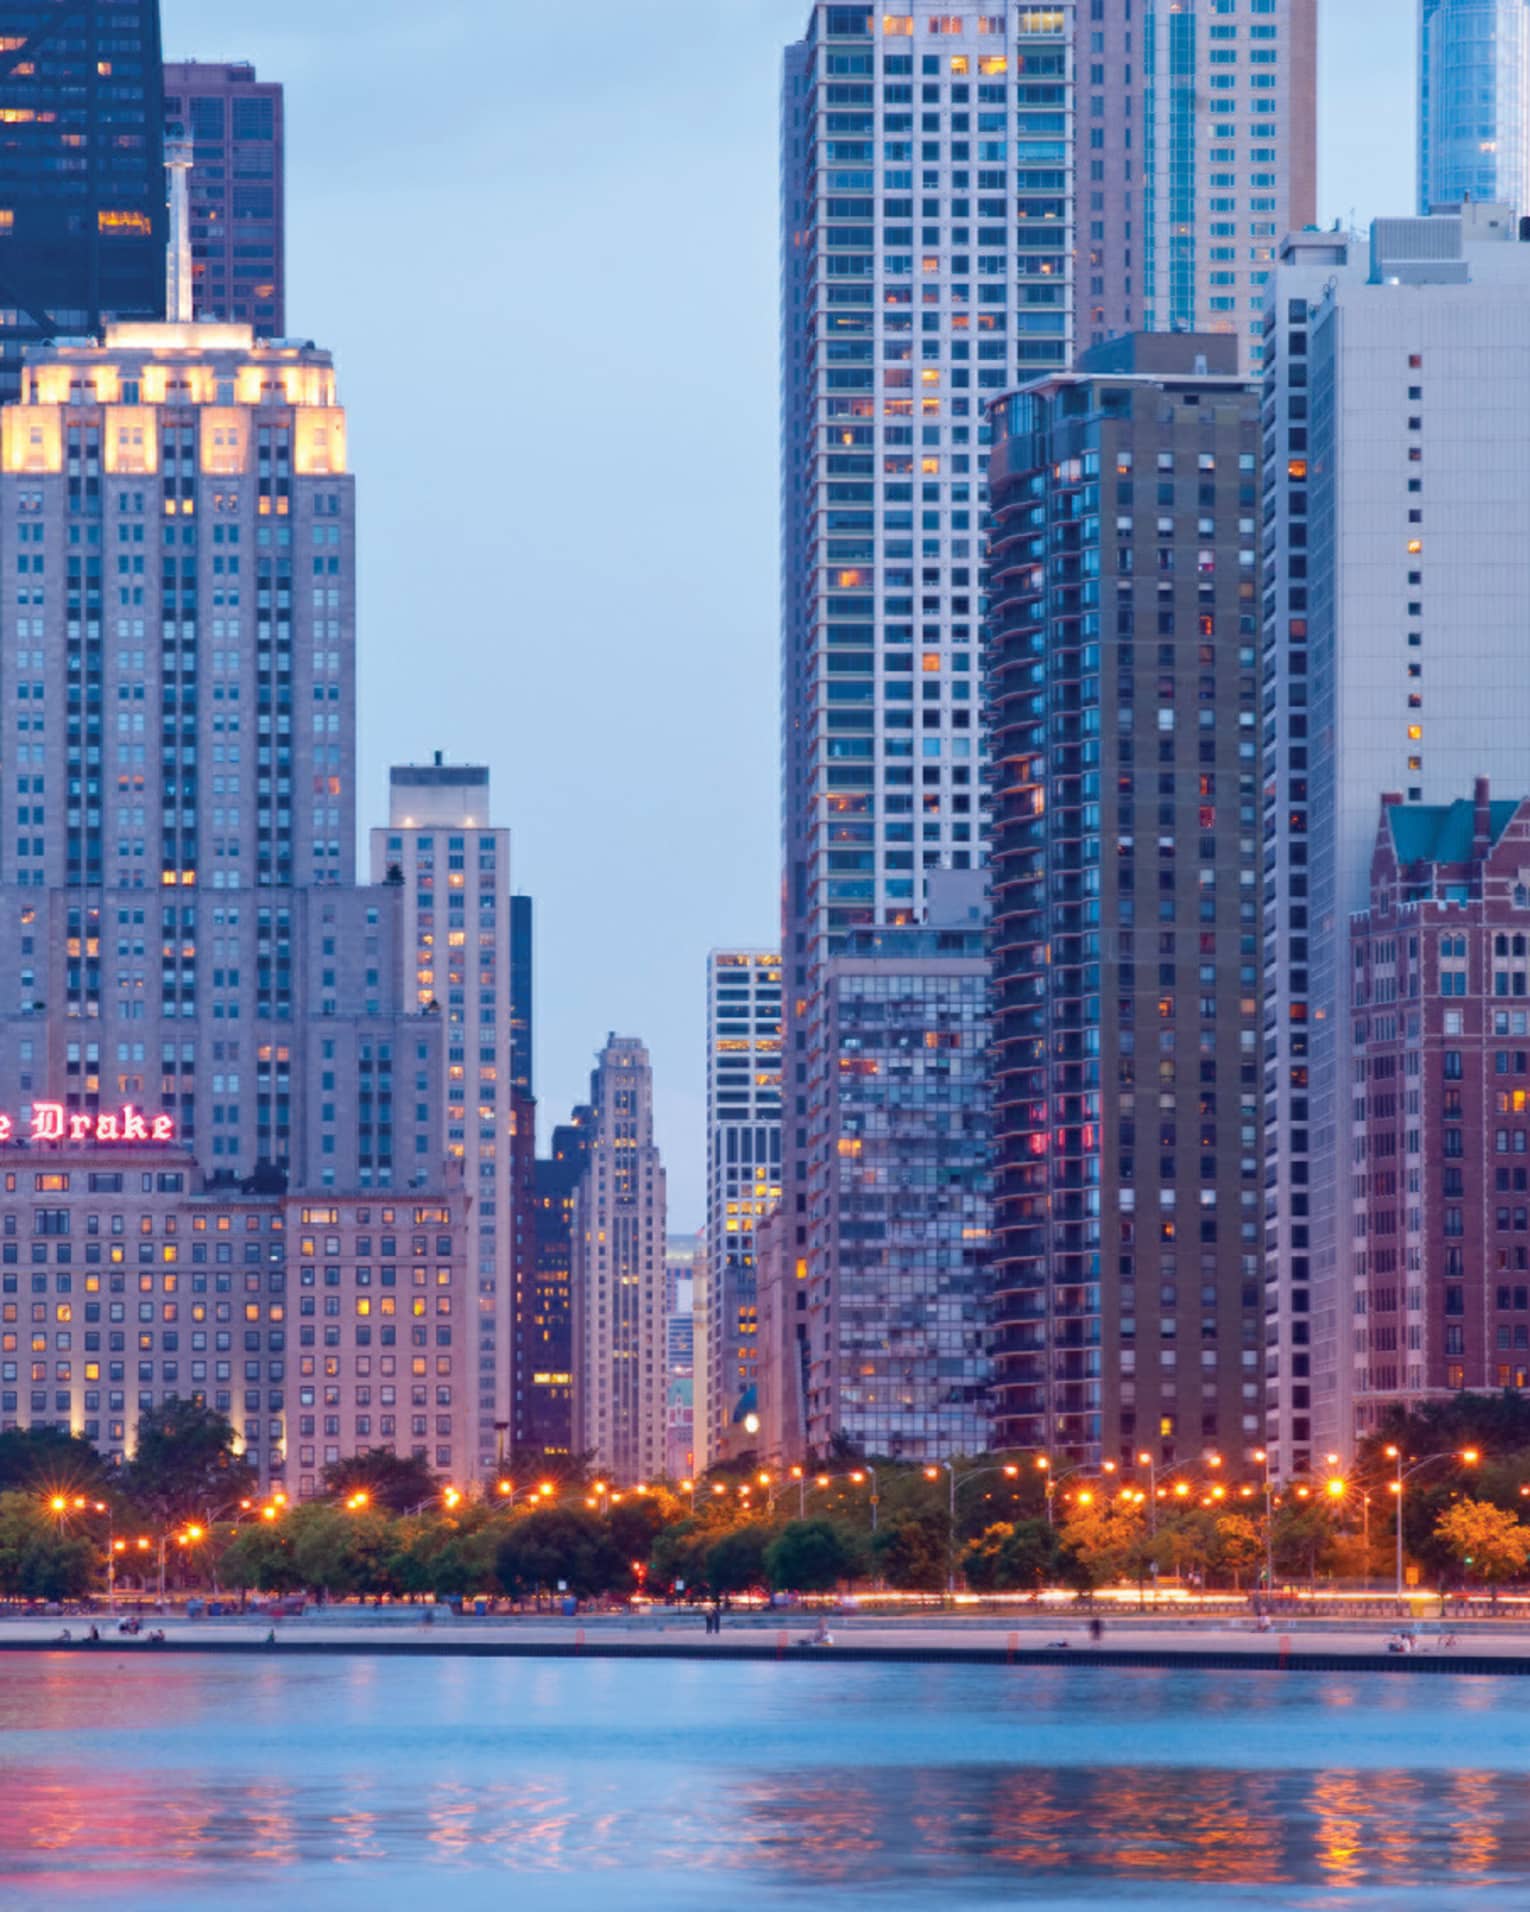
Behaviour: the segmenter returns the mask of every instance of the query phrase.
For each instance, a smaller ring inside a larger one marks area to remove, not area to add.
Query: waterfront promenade
[[[824,1615],[831,1643],[817,1643],[818,1613],[740,1613],[726,1617],[720,1635],[706,1633],[701,1613],[660,1610],[640,1615],[456,1617],[445,1609],[337,1607],[274,1620],[258,1615],[200,1618],[144,1616],[144,1633],[123,1637],[106,1615],[0,1618],[0,1653],[51,1650],[91,1656],[199,1653],[477,1657],[767,1660],[1041,1665],[1090,1661],[1113,1666],[1193,1666],[1240,1669],[1445,1671],[1530,1675],[1530,1628],[1521,1621],[1399,1622],[1382,1619],[1297,1619],[1260,1632],[1249,1618],[1136,1616],[1106,1620],[1100,1639],[1091,1638],[1087,1616]],[[1400,1624],[1409,1637],[1408,1651],[1395,1651]],[[102,1638],[88,1640],[94,1624]]]

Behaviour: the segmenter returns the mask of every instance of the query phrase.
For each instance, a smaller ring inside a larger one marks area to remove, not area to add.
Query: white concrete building
[[[509,831],[490,826],[489,770],[482,766],[445,764],[438,752],[432,764],[394,767],[390,772],[389,825],[370,832],[373,883],[396,888],[402,896],[407,996],[417,1014],[440,1015],[446,1038],[444,1131],[448,1158],[463,1163],[465,1182],[474,1199],[471,1227],[476,1244],[470,1262],[476,1309],[473,1367],[476,1373],[477,1479],[496,1468],[511,1419],[513,1278],[512,1069],[510,858]]]
[[[623,1485],[660,1477],[665,1469],[667,1434],[667,1352],[666,1179],[653,1136],[652,1072],[647,1051],[639,1039],[612,1035],[600,1055],[591,1086],[593,1125],[586,1164],[575,1199],[572,1282],[574,1450]]]
[[[1449,801],[1483,775],[1506,791],[1530,788],[1530,336],[1530,244],[1519,243],[1517,215],[1503,206],[1469,205],[1462,214],[1377,221],[1368,253],[1337,235],[1300,234],[1285,247],[1267,307],[1265,402],[1264,708],[1266,1221],[1268,1444],[1286,1477],[1352,1444],[1351,1394],[1367,1265],[1359,1179],[1377,1171],[1363,1158],[1367,1084],[1353,1079],[1347,959],[1349,916],[1365,906],[1378,803],[1387,790],[1424,804]],[[1406,1178],[1406,1156],[1379,1171]],[[1409,1130],[1409,1151],[1433,1142]]]

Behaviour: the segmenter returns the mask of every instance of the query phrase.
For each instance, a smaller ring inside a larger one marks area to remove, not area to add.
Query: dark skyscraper
[[[193,166],[189,183],[195,317],[199,320],[246,322],[265,338],[285,334],[284,237],[284,114],[282,85],[258,80],[250,63],[167,63],[164,69],[164,115],[167,134],[178,128],[193,142]]]
[[[584,1105],[573,1110],[570,1123],[553,1129],[549,1157],[535,1161],[535,1275],[526,1309],[517,1313],[514,1449],[517,1464],[560,1459],[572,1452],[572,1355],[571,1274],[575,1194],[584,1172],[593,1131],[593,1109]]]
[[[161,56],[158,0],[0,0],[0,340],[0,394],[14,397],[21,344],[96,331],[106,317],[159,317],[165,310],[166,189],[163,167]]]
[[[995,1443],[1100,1461],[1183,1463],[1211,1449],[1241,1462],[1262,1433],[1261,1156],[1256,594],[1260,390],[1237,376],[1238,342],[1227,335],[1141,335],[1091,349],[1074,370],[1037,381],[995,409],[988,663],[994,775]]]

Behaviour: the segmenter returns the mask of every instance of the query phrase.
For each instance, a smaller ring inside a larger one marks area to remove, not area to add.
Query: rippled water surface
[[[0,1660],[0,1903],[9,1909],[62,1904],[462,1908],[855,1907],[1388,1908],[1530,1905],[1530,1682],[1490,1679],[852,1665],[332,1659],[118,1658],[13,1655]]]

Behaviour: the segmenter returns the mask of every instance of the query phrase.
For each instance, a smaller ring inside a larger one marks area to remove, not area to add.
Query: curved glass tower
[[[1420,0],[1419,211],[1469,200],[1507,203],[1520,212],[1530,211],[1530,13],[1526,0]]]

